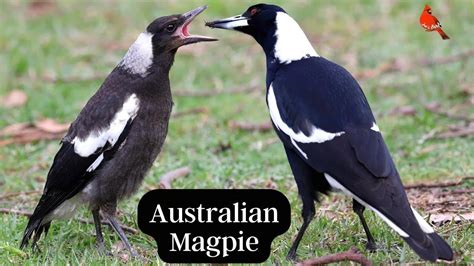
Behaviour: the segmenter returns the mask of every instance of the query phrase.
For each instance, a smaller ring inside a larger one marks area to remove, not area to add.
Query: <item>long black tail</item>
[[[412,249],[423,258],[429,260],[434,261],[438,259],[450,261],[453,260],[453,252],[451,248],[438,234],[434,232],[433,228],[419,215],[417,211],[412,208],[413,214],[422,232],[421,239],[419,234],[416,235],[418,236],[402,237]]]
[[[22,249],[28,246],[28,243],[31,237],[34,235],[32,246],[35,246],[40,237],[43,232],[47,235],[51,222],[44,222],[44,220],[51,211],[57,207],[50,205],[48,209],[48,203],[53,203],[48,199],[52,198],[46,195],[43,195],[37,205],[32,215],[29,219],[27,226],[24,232],[23,237],[21,241],[20,248]],[[61,204],[61,202],[57,202],[57,203],[53,205]]]
[[[412,249],[422,258],[426,260],[435,261],[438,259],[449,261],[453,260],[453,252],[450,246],[436,233],[430,233],[426,235],[426,240],[422,242],[417,241],[412,238],[408,237],[409,238],[403,238]]]

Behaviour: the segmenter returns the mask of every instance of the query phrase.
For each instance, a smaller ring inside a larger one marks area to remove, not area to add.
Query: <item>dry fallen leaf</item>
[[[458,222],[468,221],[470,222],[474,221],[474,212],[469,213],[460,214],[454,213],[442,213],[434,214],[430,215],[429,220],[430,224],[434,224],[439,226],[451,221]]]
[[[5,108],[13,108],[22,106],[26,103],[28,98],[26,94],[23,91],[19,90],[13,90],[1,100],[2,104]]]
[[[52,12],[56,9],[56,4],[54,1],[48,0],[33,0],[29,2],[27,10],[27,13],[29,17],[36,17],[43,16]]]
[[[416,109],[412,106],[399,106],[401,107],[397,107],[390,111],[389,115],[396,116],[412,116],[416,115]]]
[[[65,132],[68,130],[69,126],[69,124],[61,124],[57,122],[52,119],[47,118],[42,120],[34,123],[37,128],[49,133],[60,133]]]
[[[19,143],[28,143],[40,140],[49,140],[60,139],[69,128],[69,124],[62,124],[58,123],[53,120],[49,119],[44,119],[33,124],[25,123],[14,124],[6,127],[0,130],[0,146],[5,146],[10,144]]]
[[[0,136],[8,136],[15,135],[29,127],[30,127],[30,124],[26,123],[20,123],[16,124],[10,125],[0,130]]]

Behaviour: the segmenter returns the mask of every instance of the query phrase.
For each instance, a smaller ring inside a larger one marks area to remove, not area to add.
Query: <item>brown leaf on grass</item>
[[[474,212],[470,212],[470,213],[459,214],[455,213],[442,213],[434,214],[430,215],[429,220],[430,223],[439,226],[452,221],[456,222],[456,223],[468,221],[466,222],[473,222],[474,220]]]
[[[443,220],[452,220],[451,218],[456,215],[461,216],[467,215],[467,217],[472,217],[473,200],[474,190],[459,188],[463,184],[459,183],[453,186],[445,187],[448,182],[442,182],[439,187],[431,186],[435,184],[430,184],[430,186],[416,186],[415,188],[407,190],[407,194],[410,202],[414,208],[419,210],[431,216],[435,216],[434,220],[438,223]],[[461,222],[469,219],[460,220],[457,218]]]
[[[46,15],[52,13],[56,8],[56,4],[54,1],[48,0],[33,0],[28,3],[27,10],[27,15],[30,17],[37,17]]]
[[[389,115],[394,116],[412,116],[416,115],[417,111],[416,110],[413,106],[405,105],[407,106],[400,106],[393,109],[389,112]]]
[[[6,108],[12,108],[19,107],[25,105],[28,99],[27,95],[22,91],[20,90],[12,90],[12,91],[1,99],[1,104]]]
[[[62,138],[64,134],[69,128],[69,124],[62,124],[58,123],[53,120],[49,119],[45,119],[39,121],[32,124],[26,123],[21,123],[8,126],[0,130],[0,146],[4,146],[16,143],[28,143],[37,141],[42,140],[53,140]]]
[[[37,128],[44,131],[44,132],[53,133],[62,133],[67,131],[69,127],[69,124],[63,124],[59,123],[52,119],[47,118],[45,119],[44,119],[35,123],[36,128]]]

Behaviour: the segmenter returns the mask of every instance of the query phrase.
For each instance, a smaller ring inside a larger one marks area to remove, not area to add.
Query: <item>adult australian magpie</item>
[[[318,193],[327,193],[332,189],[341,190],[353,198],[353,209],[359,217],[368,238],[367,246],[370,250],[375,248],[375,243],[366,224],[363,214],[365,208],[371,209],[402,237],[417,254],[424,259],[434,261],[438,259],[452,260],[453,253],[450,247],[416,211],[410,206],[400,178],[365,96],[356,80],[342,67],[318,55],[298,24],[280,6],[259,4],[250,7],[241,15],[209,22],[205,25],[213,28],[232,29],[252,36],[262,47],[265,53],[267,70],[266,81],[267,92],[266,99],[274,129],[283,143],[303,204],[302,214],[303,223],[288,254],[288,259],[295,259],[298,245],[307,227],[315,214],[314,201],[318,201]]]
[[[20,246],[25,247],[33,235],[33,247],[43,232],[47,233],[53,219],[70,217],[81,203],[91,208],[95,224],[97,243],[100,249],[104,250],[104,240],[101,232],[100,213],[110,223],[132,255],[136,256],[129,243],[126,236],[114,217],[118,201],[128,197],[136,191],[162,148],[168,129],[168,124],[173,103],[170,87],[169,72],[178,48],[184,45],[206,41],[216,41],[214,38],[189,34],[189,25],[196,16],[205,10],[206,5],[185,13],[157,18],[141,33],[122,59],[82,110],[61,142],[61,146],[49,171],[43,193],[27,225]]]

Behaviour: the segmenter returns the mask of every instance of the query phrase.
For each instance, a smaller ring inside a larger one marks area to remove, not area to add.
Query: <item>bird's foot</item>
[[[101,256],[105,256],[109,257],[113,256],[112,252],[106,249],[104,243],[100,243],[102,244],[97,244],[97,248],[98,252]]]
[[[370,252],[375,252],[377,250],[377,246],[376,246],[375,242],[367,242],[366,245],[366,250]]]

